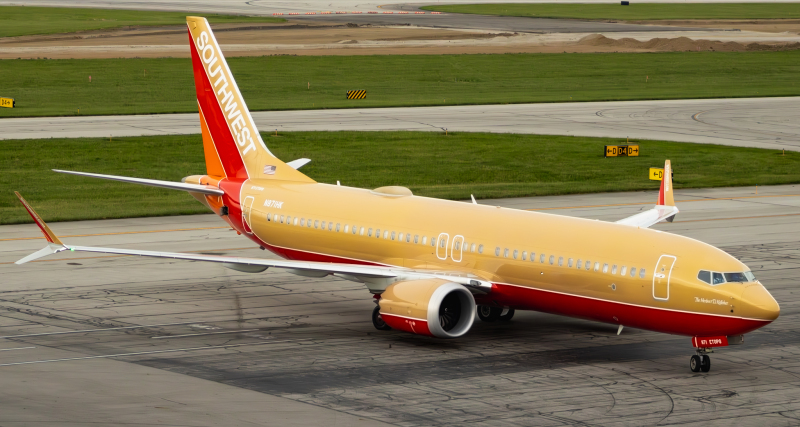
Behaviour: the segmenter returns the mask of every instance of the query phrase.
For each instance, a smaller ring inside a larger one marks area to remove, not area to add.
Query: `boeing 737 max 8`
[[[378,303],[372,317],[376,329],[395,329],[438,338],[457,338],[468,332],[476,316],[486,321],[511,318],[516,310],[534,310],[691,337],[695,353],[689,363],[693,372],[710,370],[709,349],[743,342],[743,335],[775,320],[780,313],[778,304],[744,264],[717,248],[692,239],[647,228],[660,221],[671,221],[678,212],[674,203],[669,160],[655,208],[613,223],[415,196],[405,187],[383,187],[371,190],[318,183],[296,170],[309,161],[303,158],[285,164],[269,151],[259,134],[206,19],[190,16],[187,20],[207,174],[187,177],[181,183],[66,171],[60,172],[187,191],[241,234],[285,259],[275,260],[76,246],[63,243],[19,195],[20,199],[46,237],[49,246],[17,262],[22,263],[66,250],[132,255],[212,262],[250,274],[277,267],[302,276],[321,277],[331,275],[363,283]]]

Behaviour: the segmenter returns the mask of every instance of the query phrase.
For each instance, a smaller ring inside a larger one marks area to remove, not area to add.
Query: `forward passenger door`
[[[676,260],[676,256],[666,255],[662,255],[657,262],[653,277],[653,299],[665,301],[669,299],[669,283],[672,269]]]

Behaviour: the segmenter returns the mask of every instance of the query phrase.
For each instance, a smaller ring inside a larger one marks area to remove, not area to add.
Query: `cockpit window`
[[[756,280],[754,274],[750,271],[743,272],[725,273],[713,272],[706,270],[700,270],[697,276],[699,280],[712,285],[722,284],[727,282],[742,283],[752,282]]]

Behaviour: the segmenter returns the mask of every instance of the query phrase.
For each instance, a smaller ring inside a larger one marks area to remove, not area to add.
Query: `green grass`
[[[769,150],[656,141],[641,141],[641,158],[602,158],[603,145],[621,142],[615,139],[511,134],[462,133],[448,135],[426,132],[297,132],[274,137],[264,134],[263,138],[275,154],[286,161],[306,156],[313,161],[301,170],[317,181],[366,188],[388,185],[405,185],[418,195],[454,199],[509,197],[614,191],[657,190],[659,183],[648,179],[648,167],[663,166],[664,158],[673,160],[675,188],[786,184],[800,182],[800,153],[789,152],[784,156]],[[30,222],[29,218],[12,193],[19,190],[47,221],[54,221],[203,213],[207,210],[186,193],[54,173],[49,170],[55,168],[177,181],[184,176],[205,173],[202,144],[199,135],[103,139],[88,138],[74,139],[13,140],[0,142],[0,168],[4,172],[0,181],[0,224]]]
[[[230,58],[229,63],[250,109],[264,110],[547,102],[775,96],[800,96],[800,51],[779,52],[716,53],[706,52],[571,54],[433,55],[292,57],[287,56]],[[93,60],[0,60],[0,96],[16,98],[17,109],[0,109],[0,117],[77,115],[79,108],[82,115],[167,113],[197,111],[190,59],[97,59]],[[345,92],[354,89],[367,89],[366,100],[346,100]]]
[[[621,6],[619,2],[607,4],[522,4],[518,3],[490,4],[439,5],[422,7],[421,9],[453,13],[458,13],[546,18],[598,19],[609,20],[656,20],[715,19],[777,19],[800,18],[800,3],[692,3],[688,4],[672,3],[641,3],[634,1],[628,6]]]
[[[61,33],[116,28],[130,26],[153,26],[186,25],[186,15],[199,15],[189,13],[102,9],[6,6],[0,6],[0,37]],[[268,17],[255,17],[235,15],[198,14],[207,18],[211,24],[236,23],[244,23],[285,22],[283,19]]]

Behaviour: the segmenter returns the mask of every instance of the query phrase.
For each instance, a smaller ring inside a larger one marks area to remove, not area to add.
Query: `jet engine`
[[[440,338],[456,338],[465,334],[472,326],[476,313],[476,304],[471,292],[463,286],[459,284],[440,279],[423,279],[393,283],[383,292],[379,301],[381,319],[391,328],[408,332]]]

